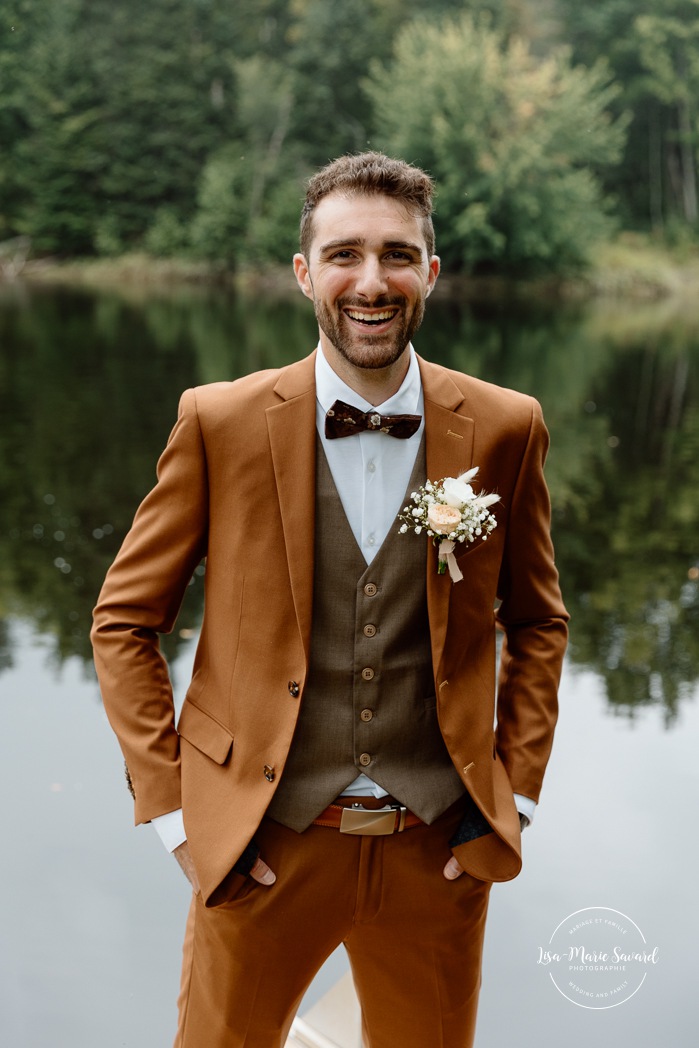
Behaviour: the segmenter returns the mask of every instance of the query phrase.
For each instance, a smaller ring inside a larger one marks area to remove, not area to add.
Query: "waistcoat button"
[[[359,764],[364,767],[368,766],[371,762],[372,759],[370,754],[366,753],[362,753],[359,758]]]
[[[371,721],[374,715],[372,710],[367,708],[362,710],[360,714],[361,721],[367,722]]]
[[[373,597],[377,592],[377,588],[376,584],[372,583],[367,583],[364,587],[364,593],[366,596]]]
[[[297,698],[300,694],[300,688],[297,682],[292,680],[288,682],[288,689],[291,696]]]
[[[365,636],[370,638],[375,636],[377,632],[376,626],[372,624],[368,624],[363,627],[363,632]]]
[[[374,678],[375,674],[374,670],[369,667],[365,667],[361,672],[361,677],[366,681],[370,681]]]

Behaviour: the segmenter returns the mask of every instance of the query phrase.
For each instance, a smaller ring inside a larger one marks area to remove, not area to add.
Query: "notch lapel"
[[[447,477],[454,477],[472,467],[475,423],[473,419],[455,412],[463,400],[463,394],[444,369],[418,358],[422,380],[424,400],[427,478],[435,482]],[[440,576],[437,572],[437,552],[430,541],[427,564],[427,598],[434,673],[438,675],[446,637],[452,581],[448,573]]]
[[[309,357],[283,370],[274,391],[283,398],[283,402],[267,409],[266,414],[270,446],[281,514],[286,554],[294,605],[307,663],[310,651],[314,558],[316,441],[315,352]]]

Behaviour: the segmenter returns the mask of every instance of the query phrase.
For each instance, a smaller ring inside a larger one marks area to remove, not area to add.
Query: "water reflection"
[[[553,498],[555,537],[564,590],[573,617],[570,664],[594,671],[604,682],[609,706],[629,716],[643,705],[659,704],[669,723],[697,679],[699,668],[699,430],[699,314],[670,304],[569,306],[556,308],[462,304],[434,298],[417,344],[426,355],[444,364],[533,394],[542,401],[554,444],[547,470]],[[311,307],[299,297],[288,301],[261,294],[244,299],[221,290],[186,288],[166,295],[26,288],[5,288],[0,299],[0,553],[1,616],[18,616],[50,640],[57,664],[75,654],[88,663],[90,611],[103,578],[140,499],[153,483],[154,463],[175,418],[178,398],[185,387],[280,365],[305,354],[316,341]],[[171,659],[198,623],[203,589],[195,576],[176,634],[164,641]],[[13,664],[6,625],[0,621],[0,672]]]

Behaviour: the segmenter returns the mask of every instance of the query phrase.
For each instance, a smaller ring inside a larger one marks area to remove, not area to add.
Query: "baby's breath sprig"
[[[488,507],[499,500],[500,496],[496,494],[476,495],[470,483],[478,473],[477,466],[455,478],[446,478],[436,483],[428,480],[425,485],[411,493],[412,505],[406,505],[398,517],[401,522],[399,533],[404,534],[411,530],[419,535],[424,531],[438,546],[438,572],[443,575],[448,567],[452,580],[456,582],[463,578],[453,553],[456,543],[485,541],[498,523]]]

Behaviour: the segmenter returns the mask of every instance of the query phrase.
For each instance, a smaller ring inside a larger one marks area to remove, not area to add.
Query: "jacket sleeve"
[[[534,401],[530,428],[513,493],[508,516],[508,531],[499,581],[497,622],[504,632],[498,684],[496,747],[508,773],[514,792],[538,801],[544,771],[550,754],[557,715],[557,692],[566,644],[568,615],[562,602],[550,533],[550,502],[543,471],[548,445],[548,436],[539,405]]]
[[[191,575],[206,553],[208,526],[208,492],[206,462],[194,391],[189,389],[180,400],[179,417],[157,466],[157,483],[138,509],[134,522],[106,578],[95,609],[92,636],[96,666],[106,713],[119,739],[135,797],[135,815],[137,824],[180,807],[179,741],[175,725],[172,689],[166,663],[160,651],[159,634],[172,632]]]

